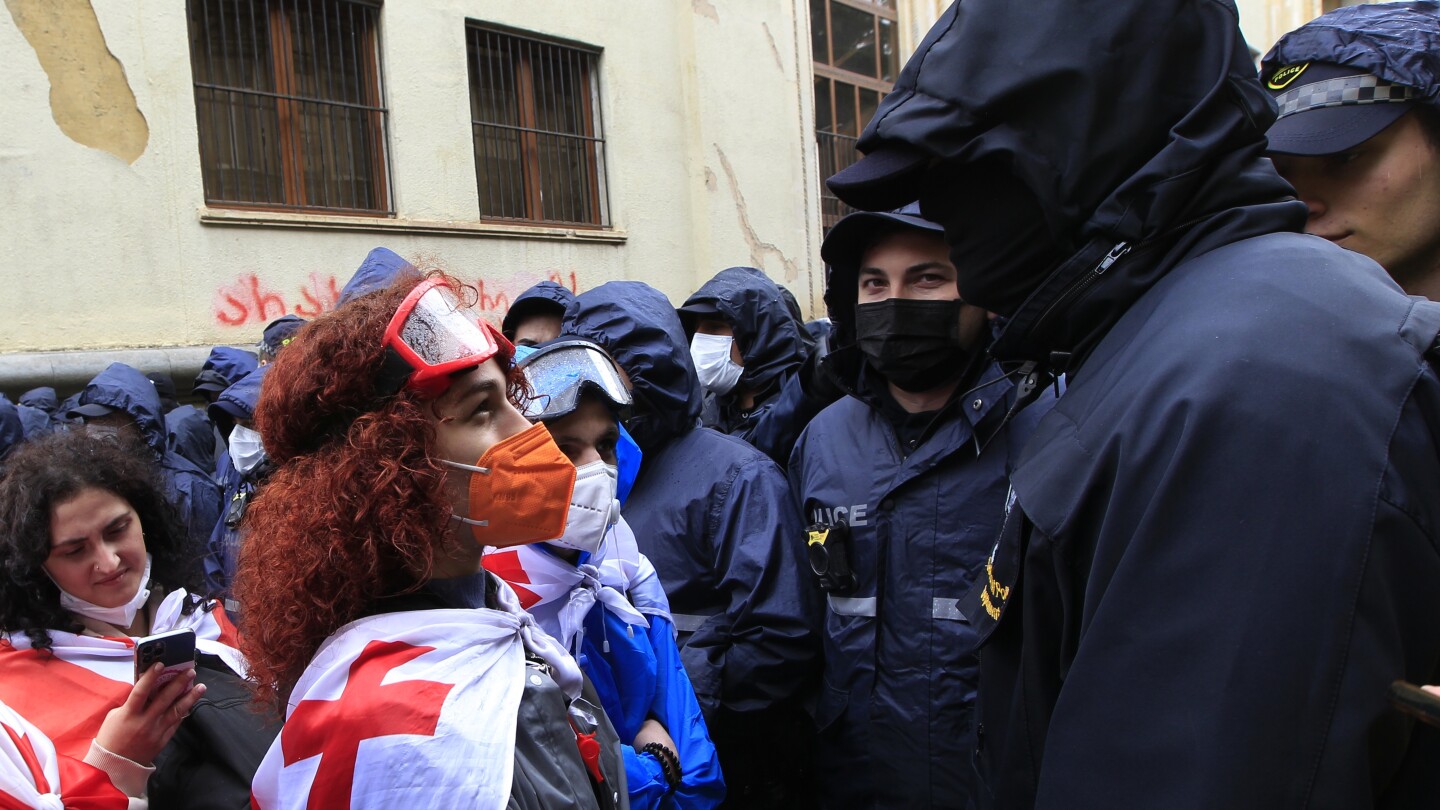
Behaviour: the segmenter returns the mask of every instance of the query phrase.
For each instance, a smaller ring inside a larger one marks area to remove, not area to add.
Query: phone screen
[[[163,684],[195,665],[195,634],[192,629],[186,628],[139,639],[136,644],[135,653],[135,674],[137,679],[154,664],[158,662],[163,664],[165,668],[160,675],[159,684]]]

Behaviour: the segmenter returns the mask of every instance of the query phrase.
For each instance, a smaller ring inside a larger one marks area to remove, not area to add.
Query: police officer
[[[848,395],[819,413],[802,434],[790,460],[790,479],[810,527],[808,546],[817,581],[828,594],[824,623],[824,682],[817,709],[817,773],[825,807],[972,807],[972,770],[965,764],[974,746],[973,704],[977,675],[975,633],[957,605],[995,542],[1003,512],[1009,462],[1048,403],[1040,403],[1007,425],[1017,388],[984,354],[989,332],[986,312],[961,300],[940,225],[921,218],[913,206],[896,213],[855,213],[839,221],[823,243],[822,255],[830,267],[825,298],[835,330],[829,364]]]
[[[1341,7],[1282,37],[1263,62],[1263,79],[1279,105],[1279,120],[1268,130],[1269,152],[1278,171],[1292,184],[1309,209],[1306,231],[1376,260],[1408,293],[1440,299],[1440,108],[1440,4],[1428,1]]]

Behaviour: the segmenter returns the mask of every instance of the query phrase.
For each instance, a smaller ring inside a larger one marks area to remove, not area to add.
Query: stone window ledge
[[[199,220],[204,225],[382,232],[410,234],[465,237],[533,239],[620,244],[628,240],[627,232],[614,229],[592,229],[534,225],[356,216],[200,207]]]

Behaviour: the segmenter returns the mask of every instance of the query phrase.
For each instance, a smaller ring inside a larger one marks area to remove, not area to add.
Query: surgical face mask
[[[118,442],[120,437],[120,432],[117,427],[108,425],[88,424],[84,428],[87,436],[101,441]]]
[[[149,587],[153,558],[147,552],[145,568],[135,595],[127,603],[114,607],[104,607],[91,603],[60,589],[60,606],[70,612],[106,623],[119,628],[129,628],[133,623],[136,615],[148,600],[151,592]]]
[[[474,466],[441,459],[447,467],[470,471],[468,517],[452,514],[452,518],[468,524],[476,541],[483,546],[506,547],[558,539],[565,533],[577,470],[558,448],[543,422],[536,424],[490,447]]]
[[[594,554],[599,550],[606,532],[619,518],[620,508],[616,497],[618,481],[617,468],[602,461],[598,461],[576,468],[575,484],[570,501],[569,513],[564,535],[551,544]]]
[[[265,458],[265,452],[259,432],[238,424],[232,430],[229,441],[229,453],[232,464],[239,473],[247,473],[259,465]]]
[[[958,337],[960,312],[963,305],[959,300],[921,300],[893,298],[881,301],[856,306],[855,326],[858,346],[867,359],[868,365],[900,389],[913,392],[930,390],[954,378],[966,364],[968,353],[960,344]]]
[[[691,354],[700,382],[706,390],[719,395],[727,394],[734,388],[744,370],[743,365],[737,364],[730,358],[734,340],[733,336],[710,335],[697,332],[692,339]]]

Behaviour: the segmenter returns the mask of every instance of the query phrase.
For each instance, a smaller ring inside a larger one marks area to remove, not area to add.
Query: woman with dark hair
[[[407,276],[316,319],[272,366],[254,416],[276,470],[245,516],[246,536],[233,589],[246,615],[245,650],[259,694],[286,708],[286,725],[255,777],[254,796],[259,807],[627,807],[618,739],[574,661],[521,610],[514,594],[481,567],[482,549],[555,539],[564,534],[576,472],[541,425],[532,427],[513,405],[523,379],[510,367],[514,348],[473,310],[474,291],[448,278]]]
[[[102,440],[80,431],[52,434],[26,443],[8,458],[0,486],[0,598],[0,698],[51,739],[58,755],[90,761],[110,773],[117,785],[133,796],[142,795],[155,759],[208,689],[191,669],[160,686],[159,663],[135,679],[135,638],[185,628],[195,631],[198,651],[214,656],[237,673],[244,670],[230,626],[216,603],[192,594],[194,552],[164,496],[155,466],[146,454],[120,440]]]

